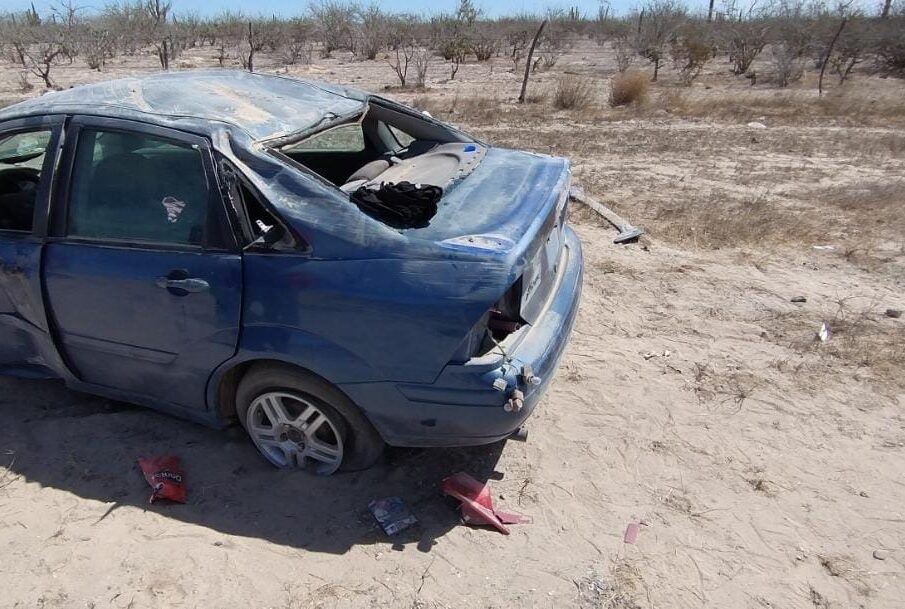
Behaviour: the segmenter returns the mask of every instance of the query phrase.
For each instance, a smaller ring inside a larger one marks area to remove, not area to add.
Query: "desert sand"
[[[218,432],[144,409],[71,392],[57,383],[0,378],[0,607],[147,607],[676,608],[899,608],[905,597],[905,380],[905,320],[885,316],[886,309],[904,309],[905,161],[901,82],[860,75],[826,102],[816,102],[811,79],[785,92],[731,80],[719,64],[691,88],[670,84],[668,71],[644,108],[612,110],[604,104],[612,58],[589,47],[575,49],[531,83],[532,104],[517,107],[518,77],[506,61],[464,65],[453,82],[441,64],[432,67],[427,91],[385,93],[436,113],[492,143],[568,156],[578,184],[650,232],[636,245],[614,246],[612,228],[579,204],[570,213],[587,257],[583,302],[573,339],[550,390],[529,423],[529,441],[466,449],[389,451],[386,462],[368,471],[323,479],[272,469],[238,430]],[[460,470],[489,480],[498,506],[532,516],[534,523],[514,526],[511,536],[464,526],[438,489],[442,477]],[[179,454],[188,472],[188,505],[152,505],[135,461],[140,454]],[[385,62],[354,62],[341,54],[288,72],[380,91],[393,81]],[[403,496],[421,524],[391,540],[381,533],[366,510],[371,498]],[[583,112],[555,111],[548,98],[557,77],[569,73],[593,79],[599,103]],[[148,56],[113,59],[103,74],[61,65],[56,78],[63,86],[153,70]],[[0,64],[0,99],[11,102],[31,94],[18,92],[15,69]],[[212,50],[183,56],[179,69],[216,65]],[[629,522],[643,523],[635,545],[622,541]],[[826,344],[815,337],[824,322],[835,332]],[[262,59],[262,71],[283,69]]]

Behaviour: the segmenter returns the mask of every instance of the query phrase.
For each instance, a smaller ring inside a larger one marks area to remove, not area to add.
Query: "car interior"
[[[32,228],[36,198],[46,149],[51,135],[50,131],[32,131],[17,133],[0,138],[0,230],[23,232],[30,232]]]
[[[371,183],[408,181],[444,187],[469,159],[459,157],[478,151],[478,146],[462,134],[413,113],[371,101],[366,111],[355,120],[320,131],[301,141],[282,146],[278,151],[348,193],[352,193],[361,186]]]

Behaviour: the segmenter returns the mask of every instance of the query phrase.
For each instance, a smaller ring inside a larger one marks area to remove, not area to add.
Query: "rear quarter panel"
[[[511,265],[503,258],[474,263],[451,260],[364,259],[322,260],[290,255],[249,254],[245,256],[245,296],[242,351],[279,353],[336,383],[380,381],[432,382],[474,324],[507,287]],[[284,328],[282,334],[271,328]]]

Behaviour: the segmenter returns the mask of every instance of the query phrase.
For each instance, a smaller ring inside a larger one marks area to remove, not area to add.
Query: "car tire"
[[[252,367],[245,375],[237,387],[236,406],[238,419],[261,454],[277,467],[307,469],[321,475],[329,475],[337,471],[355,471],[369,468],[382,456],[386,444],[358,407],[336,387],[310,372],[284,364],[259,364]],[[306,425],[298,422],[313,407],[312,423],[319,423],[320,430],[314,430],[324,441],[299,436],[310,431],[303,429]],[[286,415],[284,423],[272,424],[265,413],[273,407],[274,402],[280,403],[278,409]],[[339,463],[317,463],[319,458],[334,459],[336,448],[340,450]],[[278,427],[296,436],[287,435],[276,431]],[[326,447],[318,452],[313,449],[314,444]],[[293,420],[293,412],[304,411]],[[340,441],[337,446],[332,439]]]

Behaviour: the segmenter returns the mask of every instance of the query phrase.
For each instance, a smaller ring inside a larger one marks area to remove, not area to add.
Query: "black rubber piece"
[[[524,424],[515,431],[508,438],[515,441],[526,442],[528,437],[528,429]]]

